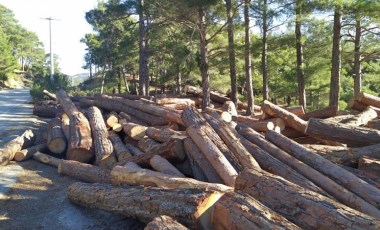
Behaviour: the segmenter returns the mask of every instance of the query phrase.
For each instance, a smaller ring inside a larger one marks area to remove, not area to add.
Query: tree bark
[[[210,99],[209,72],[208,55],[209,57],[208,50],[208,42],[206,36],[207,35],[206,30],[206,24],[205,11],[203,6],[199,6],[198,11],[198,19],[197,17],[199,33],[200,41],[200,63],[199,65],[200,71],[202,78],[202,107],[201,105],[202,110],[204,110],[208,107],[210,103]]]
[[[70,128],[70,120],[67,114],[63,113],[61,116],[62,128],[62,130],[64,134],[67,141],[69,140],[70,136],[69,130]]]
[[[244,192],[256,198],[265,205],[294,223],[300,227],[306,229],[350,229],[354,228],[363,229],[378,229],[380,226],[380,221],[377,219],[345,206],[329,198],[307,190],[282,178],[263,171],[258,171],[254,169],[245,169],[238,177],[236,181],[235,190]]]
[[[369,121],[366,126],[367,127],[373,129],[375,129],[380,130],[380,119],[376,119],[376,120]]]
[[[17,152],[21,150],[29,147],[33,145],[35,141],[36,137],[36,136],[32,130],[26,130],[24,133],[17,137],[6,143],[1,147],[0,148],[0,166],[5,165],[7,165],[14,157],[16,153]]]
[[[267,0],[263,0],[263,8],[262,17],[263,21],[262,28],[262,52],[261,57],[262,61],[261,68],[262,66],[263,84],[263,100],[269,100],[269,72],[267,56],[268,36],[268,21],[267,23],[268,15],[268,4]]]
[[[45,149],[47,147],[46,143],[42,143],[44,144],[40,144],[27,148],[21,150],[16,152],[14,158],[14,160],[20,162],[20,161],[24,161],[30,159],[33,155],[35,153],[38,151]]]
[[[209,220],[206,212],[222,195],[221,193],[212,191],[206,191],[203,189],[167,189],[131,186],[117,187],[109,185],[82,183],[78,182],[71,185],[68,190],[68,199],[72,202],[86,207],[99,208],[103,210],[130,217],[134,217],[141,221],[146,223],[152,220],[158,215],[169,215],[189,227],[195,227],[205,218],[206,224]],[[211,226],[207,224],[205,229],[209,229]]]
[[[42,163],[50,165],[54,167],[58,167],[59,163],[63,160],[51,156],[47,154],[45,154],[41,152],[38,151],[34,153],[32,157],[33,157],[33,159]]]
[[[54,106],[48,106],[44,105],[38,106],[39,105],[34,105],[33,111],[33,115],[35,115],[40,117],[49,118],[53,118],[57,116],[58,114],[63,113],[63,110]]]
[[[360,92],[356,98],[356,100],[360,102],[361,103],[372,106],[379,108],[380,108],[380,97],[375,96],[367,93],[361,92],[361,94]]]
[[[139,95],[146,96],[144,95],[149,95],[149,74],[148,69],[149,63],[148,58],[149,58],[148,54],[148,50],[147,25],[146,27],[147,20],[145,12],[145,7],[144,0],[139,0],[138,5],[139,5],[138,9],[139,19]]]
[[[340,122],[348,126],[356,127],[359,126],[364,126],[370,121],[378,117],[377,113],[373,108],[375,107],[369,106],[364,110],[364,111],[358,114],[351,118]]]
[[[52,153],[59,154],[63,153],[66,149],[67,145],[65,136],[62,129],[62,121],[58,118],[54,118],[49,121],[48,129],[47,142],[47,146],[48,148]]]
[[[65,160],[61,160],[58,165],[58,173],[72,177],[81,181],[92,183],[111,183],[110,170],[98,167],[90,164],[82,163],[75,161]]]
[[[166,142],[173,138],[179,139],[183,139],[187,138],[187,136],[185,132],[179,131],[175,131],[169,128],[162,128],[148,127],[146,131],[146,135],[151,138],[157,141],[162,142]]]
[[[334,10],[334,14],[333,37],[332,51],[331,66],[331,73],[330,86],[329,105],[331,106],[339,106],[339,102],[340,80],[341,58],[341,43],[340,45],[341,38],[342,16],[340,6],[336,5]]]
[[[249,12],[250,0],[245,0],[244,3],[244,18],[245,38],[244,49],[245,63],[244,68],[245,72],[246,84],[247,97],[248,105],[246,112],[246,115],[250,115],[254,114],[254,98],[252,80],[252,70],[251,59],[250,48],[251,50],[250,43],[250,25]]]
[[[185,177],[182,173],[167,160],[164,158],[158,155],[154,155],[150,160],[150,164],[153,169],[159,172],[177,177]]]
[[[355,43],[354,52],[354,97],[356,98],[359,94],[361,91],[362,85],[362,81],[361,60],[361,40],[362,32],[361,21],[361,17],[356,11],[355,16],[355,40],[354,45]]]
[[[329,106],[323,109],[317,110],[310,112],[303,114],[305,115],[300,116],[300,118],[306,121],[310,119],[311,118],[320,118],[322,119],[336,116],[337,115],[338,107],[336,106]]]
[[[309,120],[308,125],[306,130],[306,134],[328,139],[330,140],[339,142],[347,144],[351,146],[363,146],[380,143],[380,131],[363,127],[351,127],[343,124],[337,123],[328,122],[318,119],[313,118]]]
[[[295,3],[296,3],[295,8],[295,28],[296,50],[296,57],[297,61],[296,72],[298,87],[298,93],[299,105],[302,105],[304,109],[305,107],[306,109],[306,101],[305,84],[304,67],[303,69],[304,64],[303,57],[303,46],[301,29],[302,21],[302,5],[304,4],[303,0],[296,0]]]
[[[365,156],[364,156],[359,159],[358,168],[358,169],[377,176],[380,175],[380,161],[379,159],[375,159]]]
[[[109,138],[113,145],[114,151],[115,154],[119,162],[129,157],[132,157],[132,154],[124,144],[117,133],[110,131],[109,134]]]
[[[166,215],[161,215],[156,217],[152,220],[152,221],[148,223],[144,230],[169,230],[173,229],[178,230],[187,230],[189,229],[171,217]]]
[[[130,151],[133,156],[137,156],[145,154],[145,153],[138,148],[131,144],[127,143],[125,145],[129,151]]]
[[[94,106],[89,108],[88,113],[92,130],[92,135],[94,143],[95,149],[95,164],[101,167],[109,167],[117,161],[113,152],[113,146],[109,138],[108,132],[102,115],[100,111],[97,107]]]
[[[47,96],[48,98],[53,100],[57,100],[57,98],[55,94],[54,93],[50,93],[48,90],[44,89],[43,92],[43,94]]]
[[[328,160],[327,160],[319,155],[314,153],[301,145],[279,134],[272,131],[268,131],[265,138],[278,146],[282,149],[301,161],[322,173],[330,178],[347,189],[363,199],[377,208],[380,208],[380,190],[377,189],[354,175]]]

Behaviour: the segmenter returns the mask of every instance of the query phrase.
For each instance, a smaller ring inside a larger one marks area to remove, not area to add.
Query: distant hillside
[[[71,76],[72,82],[72,86],[76,86],[83,82],[89,78],[89,74],[87,73],[80,73],[82,74],[78,74]]]

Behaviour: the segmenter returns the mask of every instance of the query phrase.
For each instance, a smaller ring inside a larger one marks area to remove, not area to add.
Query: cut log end
[[[60,154],[64,152],[67,146],[66,142],[67,141],[61,138],[54,138],[56,139],[52,139],[48,145],[48,149],[53,153],[58,154]]]
[[[68,151],[66,155],[68,159],[80,162],[85,163],[89,162],[92,158],[93,160],[94,155],[92,151],[85,148],[75,148],[77,149],[72,149],[69,151]]]

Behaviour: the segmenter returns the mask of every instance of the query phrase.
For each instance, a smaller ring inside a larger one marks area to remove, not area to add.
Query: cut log
[[[378,159],[371,158],[366,156],[364,156],[359,159],[358,168],[358,169],[374,175],[379,176],[380,176],[380,160]]]
[[[184,139],[187,138],[186,132],[176,131],[173,130],[169,128],[161,128],[161,129],[153,127],[148,127],[146,131],[146,135],[151,138],[157,141],[162,142],[166,142],[170,140],[172,138],[180,139]]]
[[[364,146],[373,144],[380,143],[380,131],[366,128],[364,127],[353,127],[338,123],[333,123],[324,121],[324,120],[313,118],[309,120],[307,128],[306,133],[311,135],[347,144],[351,146]]]
[[[148,126],[149,125],[148,123],[136,118],[136,117],[130,115],[124,112],[120,112],[119,115],[121,119],[125,119],[126,122],[130,122],[144,126]],[[120,120],[119,123],[122,123]],[[150,117],[148,114],[148,118]]]
[[[272,103],[266,100],[265,100],[261,106],[263,111],[267,114],[274,117],[282,118],[287,125],[300,132],[304,133],[306,129],[307,123],[307,122],[303,120],[296,115]]]
[[[123,126],[119,123],[117,123],[112,126],[112,130],[115,132],[121,132],[123,130]]]
[[[367,127],[370,128],[380,130],[380,119],[376,119],[376,120],[369,121],[367,124]]]
[[[379,189],[380,189],[380,177],[366,172],[364,171],[359,170],[359,169],[346,166],[342,166],[342,168],[343,168],[350,172],[356,176],[360,178],[373,186]]]
[[[63,113],[61,116],[62,128],[62,130],[64,134],[67,141],[68,141],[70,136],[69,132],[70,126],[70,122],[69,118],[67,114]]]
[[[201,150],[202,152],[224,182],[227,185],[232,186],[234,185],[234,181],[237,175],[237,172],[231,164],[217,147],[207,135],[205,130],[207,126],[198,126],[194,125],[189,127],[188,127],[186,131],[187,133]]]
[[[254,169],[245,169],[237,178],[235,186],[235,190],[241,191],[246,193],[257,199],[269,208],[283,216],[303,229],[351,229],[355,228],[360,229],[376,229],[380,228],[380,223],[379,219],[370,216],[343,205],[329,198],[307,190],[280,177],[263,171],[258,171]]]
[[[146,169],[143,169],[134,163],[129,162],[124,166],[116,166],[112,169],[111,173],[112,183],[119,185],[119,184],[126,185],[140,185],[151,186],[169,189],[184,188],[196,188],[224,192],[233,190],[233,188],[226,186],[222,184],[210,183],[204,182],[189,178],[178,177],[154,171]]]
[[[58,118],[54,118],[49,121],[48,129],[47,142],[48,149],[53,153],[58,154],[62,154],[66,149],[67,145],[65,136],[62,129],[62,121]]]
[[[33,159],[42,163],[47,164],[54,167],[58,167],[59,163],[63,160],[51,156],[47,154],[45,154],[41,152],[38,151],[33,154]]]
[[[182,110],[190,106],[195,106],[195,101],[189,98],[157,98],[156,101],[157,104],[162,106],[171,108],[179,110]]]
[[[101,167],[108,167],[112,165],[117,161],[113,152],[113,147],[112,143],[109,138],[108,132],[102,115],[100,110],[97,107],[93,106],[88,109],[88,114],[90,121],[92,133],[95,149],[95,164]]]
[[[132,144],[126,143],[125,145],[132,155],[135,156],[144,155],[145,153],[141,150],[133,145]]]
[[[234,116],[235,118],[235,120],[238,114],[235,106],[235,104],[231,101],[227,101],[225,102],[224,103],[222,109],[222,110],[231,114],[233,118]]]
[[[379,108],[380,108],[380,99],[379,97],[366,93],[362,92],[357,95],[356,100],[362,103],[367,105],[372,106]]]
[[[282,108],[287,111],[299,117],[303,116],[305,114],[303,106],[296,106],[286,107],[280,106],[278,107]],[[264,120],[265,119],[269,119],[277,116],[276,115],[267,113],[266,113],[265,112],[261,114],[260,119]]]
[[[248,151],[242,144],[237,137],[237,132],[229,127],[221,120],[207,114],[204,114],[204,115],[208,122],[211,126],[218,134],[222,139],[234,155],[238,160],[241,166],[242,164],[243,168],[250,168],[252,167],[260,169],[260,167],[258,163],[257,162]],[[218,115],[216,114],[216,116],[220,116]]]
[[[33,114],[40,117],[49,118],[53,118],[62,113],[63,113],[63,110],[54,106],[48,106],[40,105],[42,106],[35,105],[33,109]]]
[[[114,152],[116,156],[119,161],[132,156],[131,152],[128,149],[124,144],[118,135],[118,134],[112,131],[110,131],[109,134],[109,138],[113,145]]]
[[[282,216],[262,204],[247,194],[236,192],[229,192],[222,196],[215,204],[212,221],[213,225],[213,229],[239,229],[243,230],[252,229],[301,229]]]
[[[153,169],[159,172],[170,175],[178,177],[185,177],[179,170],[172,165],[169,161],[162,157],[158,155],[154,155],[150,160],[150,164]]]
[[[46,148],[47,147],[46,143],[42,143],[44,144],[40,144],[27,148],[21,150],[16,152],[14,158],[15,161],[24,161],[30,159],[33,155],[33,154]]]
[[[317,110],[316,110],[306,113],[299,117],[306,121],[310,119],[311,118],[318,118],[322,119],[336,116],[337,115],[338,107],[336,106],[330,106],[323,109]]]
[[[282,135],[272,131],[268,131],[266,134],[266,139],[267,139],[281,148],[299,160],[305,163],[332,179],[336,182],[365,200],[369,203],[378,208],[380,207],[380,190],[377,189],[354,175],[328,160],[313,152],[309,150],[305,147],[289,139]]]
[[[103,210],[127,216],[136,218],[141,221],[146,223],[151,221],[158,215],[168,215],[176,219],[187,226],[195,228],[201,223],[204,229],[211,229],[210,216],[205,212],[218,201],[222,194],[214,191],[206,191],[203,189],[166,189],[135,186],[136,187],[119,187],[103,184],[91,184],[78,182],[71,185],[68,190],[68,199],[72,202],[86,207],[99,208]],[[204,223],[202,219],[206,219]]]
[[[145,230],[174,230],[172,229],[179,230],[187,230],[188,228],[181,224],[171,217],[166,215],[162,215],[155,218],[150,222],[147,225],[144,229]]]
[[[248,123],[242,122],[240,122],[246,125],[259,132],[265,132],[269,130],[274,130],[276,126],[277,128],[278,126],[279,131],[283,131],[285,128],[285,122],[280,118],[274,118],[270,119],[264,120]]]
[[[292,128],[285,128],[282,132],[281,130],[281,134],[287,137],[292,139],[297,138],[304,137],[308,136],[306,134],[298,131]]]
[[[112,111],[106,116],[106,125],[108,125],[108,127],[112,127],[119,122],[119,117],[117,113],[118,112]]]
[[[79,105],[82,107],[87,108],[93,106],[95,106],[94,100],[92,99],[90,99],[82,97],[80,98],[79,99]]]
[[[294,169],[316,185],[321,188],[334,198],[347,206],[368,214],[373,216],[380,215],[380,211],[375,208],[375,207],[348,190],[338,184],[337,183],[313,168],[278,148],[264,139],[261,135],[257,133],[253,130],[248,128],[241,128],[241,132],[251,141],[270,153],[275,157],[281,161],[285,163]],[[325,192],[319,194],[325,195]]]
[[[195,179],[202,181],[214,183],[224,183],[221,179],[218,174],[204,155],[191,138],[188,138],[184,140],[184,142],[185,152],[190,163],[190,165],[192,169],[193,175]]]
[[[57,100],[57,98],[55,94],[54,93],[50,93],[48,90],[44,89],[43,92],[43,94],[47,96],[48,98],[53,100]]]
[[[122,124],[124,133],[128,135],[130,137],[136,140],[140,140],[146,135],[146,131],[147,127],[139,125],[134,123],[129,122],[127,123]]]
[[[67,159],[72,160],[83,162],[88,162],[93,158],[94,154],[91,148],[92,146],[91,130],[90,125],[86,117],[80,112],[78,110],[67,95],[65,91],[61,90],[56,94],[59,102],[61,106],[69,118],[69,131],[68,146],[66,155]]]
[[[362,126],[366,125],[368,122],[374,119],[378,116],[375,110],[373,108],[375,107],[369,106],[364,110],[364,111],[353,117],[349,119],[340,122],[348,126],[354,126],[352,127]]]
[[[36,139],[36,136],[32,130],[26,130],[24,133],[17,137],[6,143],[1,147],[0,148],[0,166],[3,165],[7,165],[14,157],[16,152],[29,147],[33,145]]]
[[[64,160],[60,160],[58,166],[58,173],[77,179],[81,181],[92,183],[111,183],[110,172],[110,170],[109,170],[95,166],[90,164],[82,163],[76,161]]]

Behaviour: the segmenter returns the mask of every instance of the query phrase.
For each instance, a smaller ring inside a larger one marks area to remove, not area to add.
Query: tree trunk
[[[204,126],[198,126],[194,125],[187,128],[187,132],[188,134],[199,148],[200,148],[202,152],[213,167],[226,185],[232,186],[234,185],[234,181],[237,175],[237,173],[235,169],[218,148],[207,135],[205,129],[208,127]]]
[[[238,230],[257,229],[300,229],[300,228],[269,208],[265,206],[252,197],[246,194],[238,192],[229,192],[222,196],[215,204],[213,215],[213,229],[234,229]]]
[[[353,117],[340,122],[340,123],[344,124],[348,126],[354,127],[363,126],[367,124],[370,121],[378,117],[377,114],[377,113],[373,108],[375,107],[369,106],[364,110],[364,111],[359,114],[358,114]]]
[[[172,229],[179,230],[188,230],[188,228],[181,224],[171,217],[166,215],[161,215],[156,217],[152,220],[152,221],[148,223],[144,230],[168,230]]]
[[[202,107],[201,105],[202,110],[204,110],[209,106],[210,102],[210,92],[209,79],[208,54],[208,42],[206,38],[206,21],[204,9],[201,5],[198,9],[198,25],[200,40],[200,71],[202,78]]]
[[[339,101],[340,81],[341,58],[341,46],[340,42],[341,38],[341,29],[342,25],[341,24],[342,16],[340,7],[336,5],[335,7],[334,14],[333,37],[332,51],[331,68],[330,90],[329,103],[330,106],[339,106]]]
[[[150,164],[153,169],[159,172],[177,177],[184,177],[182,178],[186,177],[166,159],[158,155],[154,155],[150,160]]]
[[[92,135],[94,143],[95,149],[95,164],[101,167],[108,167],[112,165],[117,161],[114,155],[113,150],[113,146],[109,138],[108,132],[105,125],[103,117],[100,111],[97,107],[94,106],[89,108],[88,113],[89,118],[92,130]]]
[[[245,192],[256,198],[265,205],[294,223],[304,229],[350,229],[354,228],[363,229],[378,229],[380,226],[380,221],[377,219],[345,206],[329,198],[305,189],[282,178],[266,172],[252,169],[245,169],[237,178],[235,186],[235,190]]]
[[[365,156],[364,156],[359,159],[358,168],[358,169],[374,175],[380,175],[380,161],[379,159],[375,159]]]
[[[117,133],[110,131],[109,134],[109,138],[113,145],[114,151],[115,154],[118,160],[118,161],[122,161],[122,160],[132,156],[131,152],[128,149],[124,144]]]
[[[109,185],[82,183],[78,182],[71,185],[68,190],[68,199],[72,202],[86,207],[99,208],[103,210],[126,216],[136,218],[141,221],[146,223],[152,220],[158,215],[169,215],[189,227],[196,227],[202,219],[208,217],[206,212],[222,195],[221,193],[212,191],[206,191],[203,189],[166,189],[136,186],[134,187],[117,187]],[[211,226],[208,223],[204,228],[208,230]]]
[[[147,36],[147,31],[146,20],[147,22],[145,11],[145,7],[144,0],[139,0],[139,6],[138,10],[139,18],[139,75],[139,95],[149,95],[149,91],[148,93],[147,89],[149,86],[149,82],[148,61],[148,54],[147,45],[148,41]],[[148,81],[148,86],[147,84]]]
[[[354,58],[354,97],[356,98],[359,94],[361,91],[362,85],[362,81],[361,60],[361,39],[362,33],[361,20],[361,16],[356,13],[355,14],[355,37]]]
[[[306,101],[305,84],[304,67],[303,69],[304,64],[303,57],[303,46],[301,30],[302,22],[302,5],[304,4],[303,0],[296,0],[295,11],[295,30],[296,48],[296,52],[297,62],[296,71],[298,87],[298,93],[299,105],[303,105],[303,108],[306,108]]]
[[[313,118],[309,120],[308,125],[306,130],[306,134],[328,139],[330,140],[339,142],[347,144],[351,146],[365,146],[380,143],[380,131],[363,127],[351,127],[343,124],[337,123],[328,122],[318,119]]]
[[[232,101],[236,106],[237,104],[237,87],[236,66],[235,54],[234,33],[233,16],[231,0],[225,0],[226,11],[227,19],[227,23],[228,43],[229,65],[230,69],[230,73],[231,91],[230,97]]]
[[[146,131],[146,135],[151,138],[157,141],[162,142],[166,142],[170,140],[171,139],[183,139],[187,138],[187,136],[185,132],[179,131],[175,131],[169,128],[160,128],[148,127]]]
[[[32,130],[26,130],[23,134],[6,143],[1,147],[0,148],[0,166],[5,165],[7,165],[14,157],[16,153],[17,152],[21,150],[29,147],[33,145],[36,139],[36,136]]]
[[[40,117],[49,118],[53,118],[57,116],[58,114],[63,113],[63,110],[54,106],[48,106],[44,105],[38,106],[39,105],[34,105],[33,111],[33,115],[35,115]]]
[[[47,154],[45,154],[41,152],[38,151],[33,154],[33,159],[42,163],[50,165],[54,167],[58,167],[59,163],[63,160],[51,156]]]
[[[146,154],[138,148],[131,144],[127,143],[125,145],[130,152],[131,152],[132,156],[136,156],[143,155]],[[123,160],[118,160],[121,161]]]
[[[360,92],[356,98],[356,100],[360,102],[361,103],[372,106],[379,108],[380,108],[380,97],[375,96],[367,93],[361,92],[361,94]]]
[[[48,148],[52,153],[59,154],[63,153],[66,149],[67,145],[65,136],[62,129],[62,121],[58,118],[54,118],[49,121],[48,129],[47,142],[47,146]]]
[[[242,133],[251,141],[256,144],[263,149],[269,152],[270,154],[298,172],[316,185],[323,189],[325,191],[330,195],[340,202],[350,207],[370,215],[380,215],[380,211],[370,204],[362,199],[341,186],[320,172],[316,170],[299,160],[298,160],[287,153],[278,148],[263,138],[260,134],[256,133],[252,130],[246,129],[242,129]],[[327,195],[323,192],[319,194]]]
[[[369,203],[378,208],[380,207],[380,190],[379,190],[340,167],[329,161],[319,155],[314,153],[301,145],[279,134],[272,131],[268,131],[265,138],[278,146],[282,149],[306,164],[317,170],[332,179],[336,182],[365,200]]]
[[[337,115],[338,107],[336,106],[329,106],[323,109],[313,111],[306,113],[305,114],[300,116],[300,118],[306,121],[310,119],[311,118],[320,118],[322,119],[336,116]]]
[[[69,176],[78,180],[91,183],[111,183],[110,170],[98,167],[90,164],[82,163],[75,161],[65,160],[61,160],[58,165],[58,173]]]
[[[262,17],[263,21],[262,28],[262,53],[261,55],[262,63],[263,85],[263,100],[269,100],[269,72],[267,56],[267,47],[268,39],[267,35],[268,31],[268,24],[267,20],[268,14],[268,4],[267,0],[263,0],[263,12]]]
[[[38,151],[45,149],[47,147],[45,142],[44,144],[40,144],[27,148],[21,150],[16,152],[14,158],[14,160],[20,162],[20,161],[24,161],[30,159],[33,155],[35,153]]]
[[[245,64],[244,68],[245,70],[246,86],[247,96],[248,106],[246,111],[246,115],[250,115],[254,114],[254,98],[252,80],[252,70],[251,59],[250,48],[251,50],[250,43],[250,25],[249,12],[250,0],[245,0],[244,3],[244,19],[245,37],[245,41],[244,45],[245,49],[244,52],[245,60]]]

